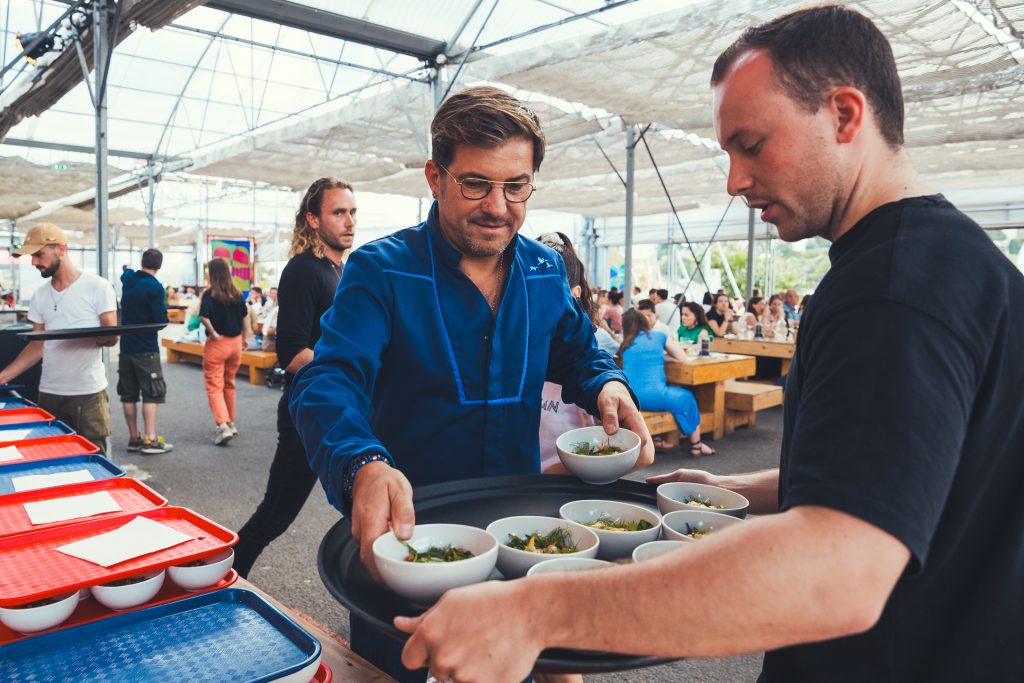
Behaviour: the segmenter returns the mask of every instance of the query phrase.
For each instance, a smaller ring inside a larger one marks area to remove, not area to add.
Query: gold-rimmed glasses
[[[513,203],[521,203],[526,202],[537,188],[532,183],[519,181],[507,182],[492,181],[487,179],[469,177],[459,180],[446,168],[438,162],[434,163],[445,172],[459,187],[463,197],[470,200],[482,200],[489,194],[493,187],[501,187],[506,201]]]

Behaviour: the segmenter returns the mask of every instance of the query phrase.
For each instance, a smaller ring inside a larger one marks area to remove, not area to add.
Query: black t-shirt
[[[208,289],[203,293],[200,308],[200,316],[208,319],[216,332],[225,337],[236,337],[242,334],[244,318],[249,314],[245,303],[240,300],[235,303],[227,304],[217,301]]]
[[[1024,387],[1024,278],[975,224],[940,196],[905,199],[875,209],[830,248],[832,267],[816,291],[801,322],[799,341],[787,384],[780,479],[780,509],[810,504],[840,510],[873,524],[903,542],[913,555],[876,625],[864,634],[773,651],[765,656],[763,681],[1024,681],[1024,527],[1024,412],[1020,406]]]
[[[321,335],[320,319],[331,306],[342,272],[342,266],[335,266],[328,258],[318,258],[310,252],[304,252],[293,257],[283,269],[278,290],[278,314],[276,348],[280,367],[285,368],[303,348],[313,348]]]

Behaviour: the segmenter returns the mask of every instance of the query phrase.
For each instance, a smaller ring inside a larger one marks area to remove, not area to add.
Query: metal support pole
[[[623,290],[625,304],[629,304],[631,293],[633,241],[634,197],[635,179],[635,129],[631,123],[626,130],[626,180],[625,235],[625,256]]]
[[[747,272],[745,294],[745,298],[748,303],[752,295],[752,291],[754,282],[754,258],[755,246],[754,231],[755,209],[749,207],[748,212],[748,242],[747,265]]]
[[[108,254],[109,242],[107,229],[108,209],[107,131],[106,78],[108,46],[109,10],[108,0],[96,0],[93,5],[94,58],[95,130],[96,196],[95,206],[97,238],[96,242],[97,256],[97,274],[103,278],[108,278]]]
[[[148,186],[148,200],[146,210],[148,221],[148,248],[152,248],[156,246],[155,231],[155,185],[154,162],[151,158],[147,164]]]

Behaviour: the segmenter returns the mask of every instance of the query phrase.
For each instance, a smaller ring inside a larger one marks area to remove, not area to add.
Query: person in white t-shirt
[[[116,345],[119,336],[111,335],[63,340],[31,341],[0,374],[0,384],[7,384],[43,359],[38,404],[108,454],[106,440],[110,432],[110,414],[108,406],[106,371],[102,362],[101,347]],[[97,276],[81,272],[67,256],[67,239],[61,228],[51,224],[39,224],[29,230],[24,244],[12,252],[16,256],[31,254],[33,266],[50,281],[37,289],[29,305],[28,317],[35,331],[117,326],[116,295],[110,282]]]

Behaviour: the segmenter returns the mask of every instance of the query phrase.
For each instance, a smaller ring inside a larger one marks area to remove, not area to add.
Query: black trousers
[[[277,448],[270,469],[265,495],[255,512],[239,531],[239,541],[235,547],[234,569],[243,577],[247,576],[261,553],[272,541],[285,532],[298,516],[317,481],[317,475],[310,469],[303,446],[288,411],[290,388],[287,384],[278,405],[277,418],[278,437]]]

